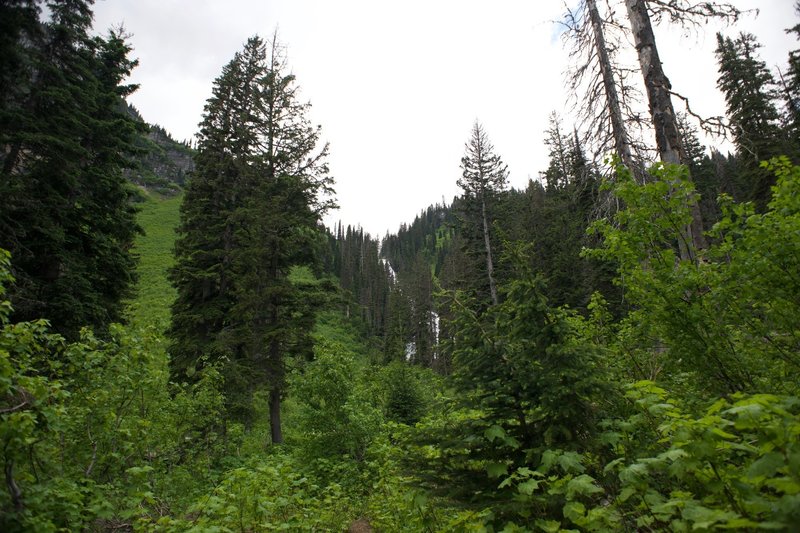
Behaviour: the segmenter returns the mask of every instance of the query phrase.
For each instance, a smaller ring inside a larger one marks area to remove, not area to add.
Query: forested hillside
[[[509,187],[509,169],[481,121],[465,132],[457,197],[426,208],[396,232],[374,237],[360,227],[322,224],[337,202],[325,143],[278,38],[249,37],[214,80],[195,143],[176,143],[163,128],[149,127],[125,100],[137,87],[125,83],[136,63],[122,31],[92,35],[92,1],[18,0],[0,4],[0,364],[0,531],[598,531],[797,531],[800,508],[800,49],[775,73],[759,56],[757,35],[717,34],[716,61],[728,116],[707,119],[695,114],[671,91],[651,25],[656,22],[701,25],[713,17],[733,24],[743,14],[729,4],[629,0],[607,3],[584,0],[564,18],[564,42],[575,51],[571,89],[584,105],[573,126],[555,113],[544,125],[548,162],[524,188]],[[702,145],[703,131],[726,133],[732,150]],[[616,62],[626,41],[639,64],[633,73]],[[631,105],[634,82],[641,86],[645,117]],[[786,31],[800,38],[800,23]]]

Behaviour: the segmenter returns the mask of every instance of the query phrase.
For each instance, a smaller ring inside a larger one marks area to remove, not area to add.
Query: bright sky
[[[359,224],[376,236],[393,231],[433,203],[450,202],[458,192],[459,164],[475,118],[481,120],[497,152],[509,166],[511,186],[522,187],[548,166],[543,134],[551,111],[568,114],[563,80],[568,61],[555,24],[565,7],[561,0],[98,0],[95,5],[95,26],[98,32],[123,23],[140,64],[130,80],[141,87],[130,99],[148,122],[161,124],[178,140],[194,137],[215,77],[252,34],[269,37],[277,28],[305,100],[312,102],[311,120],[323,127],[323,138],[331,143],[330,163],[340,209],[326,217],[326,223]],[[733,37],[740,29],[755,33],[764,46],[762,56],[772,68],[785,65],[788,51],[800,45],[782,30],[797,23],[792,0],[733,0],[739,8],[760,8],[759,18],[749,17],[733,29],[711,24],[702,32],[684,35],[663,27],[656,33],[665,70],[676,91],[691,97],[694,110],[707,115],[724,113],[724,102],[716,87],[715,32],[721,29]]]

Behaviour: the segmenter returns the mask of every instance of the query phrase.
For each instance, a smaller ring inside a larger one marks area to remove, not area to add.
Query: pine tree
[[[0,45],[9,53],[10,62],[1,67],[0,126],[0,245],[12,251],[14,273],[18,281],[11,296],[15,309],[14,321],[48,317],[56,330],[73,338],[84,324],[101,328],[122,316],[122,299],[131,293],[135,275],[135,262],[129,250],[138,227],[131,201],[132,191],[122,174],[140,128],[124,111],[123,99],[136,88],[122,83],[136,63],[127,57],[131,49],[120,32],[111,32],[107,38],[89,37],[92,15],[89,2],[80,0],[49,2],[49,20],[38,22],[38,6],[30,2],[3,3],[3,26],[13,26]]]
[[[764,209],[770,197],[770,187],[774,182],[774,176],[760,167],[760,162],[780,154],[786,147],[782,145],[778,111],[775,104],[776,97],[775,80],[766,65],[756,54],[760,45],[752,34],[741,33],[735,40],[718,34],[716,52],[719,68],[718,86],[724,94],[738,156],[744,167],[744,172],[740,179],[745,182],[749,200],[753,200],[759,209]]]
[[[0,64],[0,119],[1,131],[8,131],[12,118],[20,119],[21,106],[25,93],[31,89],[32,45],[41,43],[43,29],[39,21],[39,8],[34,0],[19,0],[17,1],[6,1],[0,4],[0,56],[3,60]]]
[[[311,126],[306,115],[310,104],[298,102],[294,76],[286,73],[284,51],[275,39],[270,44],[254,36],[223,70],[207,104],[199,140],[196,167],[184,200],[176,252],[177,260],[170,277],[178,290],[170,331],[173,374],[189,378],[196,367],[212,362],[221,362],[227,382],[229,409],[233,415],[247,420],[252,409],[251,394],[257,386],[268,388],[272,443],[282,443],[280,407],[285,387],[285,360],[292,355],[309,355],[314,308],[306,298],[313,290],[289,277],[295,267],[314,264],[324,236],[318,229],[322,213],[333,204],[328,199],[332,182],[326,164],[327,146],[318,149],[320,130]]]
[[[181,222],[176,243],[176,265],[171,273],[171,280],[178,289],[178,295],[172,310],[172,324],[169,332],[172,342],[170,351],[172,371],[176,375],[191,374],[202,357],[215,361],[225,356],[236,359],[239,354],[229,353],[226,344],[219,338],[235,300],[233,262],[235,211],[242,207],[245,197],[253,193],[248,163],[252,155],[246,148],[253,143],[253,123],[247,109],[254,104],[247,99],[255,88],[256,78],[264,68],[264,44],[252,39],[225,67],[215,82],[212,96],[207,102],[199,136],[195,170],[189,182],[181,208]]]
[[[785,129],[796,153],[800,154],[800,49],[796,49],[789,53],[787,74],[782,76],[783,94],[786,106]],[[800,39],[800,24],[798,24],[787,30],[787,33],[794,33],[796,38]],[[798,15],[800,15],[800,0],[795,5],[795,9]]]
[[[569,142],[569,137],[563,134],[561,130],[561,121],[555,112],[549,116],[549,126],[545,133],[545,137],[544,144],[548,147],[550,163],[547,170],[543,173],[543,177],[549,191],[550,190],[555,190],[565,187],[570,181],[570,157],[567,146]]]
[[[498,194],[506,188],[508,172],[507,167],[494,152],[494,148],[481,124],[477,120],[473,126],[470,139],[465,146],[465,156],[461,159],[462,177],[457,182],[464,192],[465,215],[464,226],[468,231],[479,233],[482,243],[480,254],[485,260],[485,273],[491,301],[495,306],[498,302],[497,285],[495,277],[491,230],[492,220],[492,204]]]
[[[684,113],[678,113],[678,124],[683,144],[687,165],[700,197],[699,203],[705,230],[709,230],[718,219],[721,213],[719,208],[718,199],[720,193],[726,192],[717,178],[712,158],[707,155],[705,146],[701,143],[697,129],[689,120],[688,116]]]

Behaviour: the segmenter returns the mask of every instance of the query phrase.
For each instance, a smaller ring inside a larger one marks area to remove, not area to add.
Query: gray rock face
[[[135,119],[146,124],[149,130],[147,134],[142,136],[137,145],[140,153],[134,156],[134,168],[127,170],[126,175],[133,183],[148,190],[167,195],[171,195],[179,193],[185,184],[187,176],[194,170],[194,163],[193,158],[196,151],[186,142],[175,141],[164,128],[155,124],[148,124],[134,107],[128,104],[127,112]]]

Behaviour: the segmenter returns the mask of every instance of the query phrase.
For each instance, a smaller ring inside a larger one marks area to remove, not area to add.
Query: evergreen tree
[[[683,144],[687,165],[697,190],[700,195],[699,203],[705,230],[709,230],[719,218],[721,213],[719,208],[718,199],[720,193],[725,192],[715,172],[714,164],[711,157],[706,154],[706,149],[700,141],[696,127],[690,122],[688,116],[684,113],[678,113],[678,125]]]
[[[454,347],[455,382],[488,414],[490,419],[501,425],[522,444],[521,449],[525,450],[544,445],[560,445],[577,446],[589,436],[594,421],[590,398],[602,388],[602,380],[592,348],[568,342],[572,332],[565,313],[549,306],[543,293],[542,280],[527,272],[513,281],[505,288],[506,300],[490,310],[492,321],[486,322],[464,307],[457,312],[456,333],[452,340]]]
[[[789,52],[787,75],[782,76],[783,92],[786,105],[786,128],[789,139],[793,141],[794,148],[800,153],[800,48]],[[798,24],[787,30],[787,33],[794,33],[799,40],[800,38],[800,24]],[[800,0],[795,5],[796,12],[800,16]]]
[[[199,136],[195,170],[189,182],[181,208],[181,222],[175,247],[176,263],[170,278],[179,291],[172,310],[172,324],[169,332],[172,342],[170,352],[173,375],[192,374],[196,364],[204,357],[213,362],[227,355],[235,359],[235,354],[228,354],[219,338],[235,300],[233,282],[234,213],[242,204],[245,196],[252,192],[246,176],[248,153],[243,150],[242,141],[252,134],[252,124],[246,111],[252,104],[246,100],[248,91],[252,92],[258,72],[263,68],[263,44],[249,40],[243,51],[236,54],[215,82],[212,96],[207,102]]]
[[[34,0],[20,0],[16,1],[5,1],[0,4],[0,56],[3,60],[0,64],[0,106],[2,131],[8,131],[11,119],[21,120],[22,104],[33,80],[31,76],[33,47],[41,44],[43,28],[39,21],[39,7]]]
[[[465,146],[465,156],[461,159],[462,177],[457,182],[464,192],[464,213],[463,228],[467,230],[467,235],[479,234],[482,242],[471,251],[484,257],[485,273],[491,303],[496,305],[498,301],[497,285],[494,272],[495,257],[493,257],[491,228],[492,222],[492,204],[498,194],[506,188],[508,172],[507,167],[494,152],[494,148],[481,124],[476,121],[473,126],[470,139]]]
[[[281,443],[280,405],[285,386],[285,359],[292,355],[309,355],[313,308],[304,300],[310,290],[289,277],[294,267],[314,264],[322,235],[318,228],[322,213],[332,205],[327,198],[331,184],[326,163],[327,146],[318,149],[319,129],[311,126],[306,116],[310,104],[298,102],[294,76],[287,73],[283,48],[275,41],[268,43],[254,36],[224,69],[216,82],[201,125],[195,174],[191,180],[184,201],[176,251],[177,262],[170,275],[178,291],[170,331],[173,374],[190,377],[196,367],[215,361],[222,362],[229,392],[229,411],[246,420],[251,410],[251,393],[257,385],[268,387],[272,442]]]
[[[356,314],[368,335],[383,338],[391,280],[388,263],[379,255],[380,243],[360,228],[353,228],[349,226],[344,231],[339,224],[335,237],[330,235],[331,255],[335,258],[328,271],[338,277],[344,296],[342,303],[344,313],[348,316]]]
[[[570,155],[568,152],[569,137],[564,135],[561,130],[561,121],[555,112],[549,116],[549,126],[545,133],[545,138],[544,143],[548,149],[550,162],[548,168],[543,174],[544,181],[547,186],[548,190],[554,190],[562,188],[568,184],[570,180]]]
[[[778,111],[775,104],[776,97],[775,80],[766,65],[756,54],[760,45],[753,34],[742,33],[735,40],[718,34],[716,52],[719,68],[718,86],[724,94],[738,156],[743,166],[743,172],[740,178],[747,193],[747,200],[754,200],[759,209],[765,208],[770,196],[770,187],[774,182],[774,176],[760,167],[760,162],[780,154],[787,147],[781,141]]]
[[[122,173],[140,128],[125,112],[123,99],[136,88],[122,83],[136,63],[127,57],[130,49],[120,32],[112,32],[105,38],[89,37],[92,19],[91,2],[78,0],[48,2],[49,19],[40,23],[38,6],[31,2],[3,3],[2,12],[4,61],[0,71],[0,198],[0,244],[13,253],[13,269],[18,282],[11,295],[15,308],[14,321],[48,317],[56,330],[73,338],[84,324],[101,327],[121,318],[123,298],[131,293],[135,263],[130,250],[137,228],[131,200],[132,192]]]

